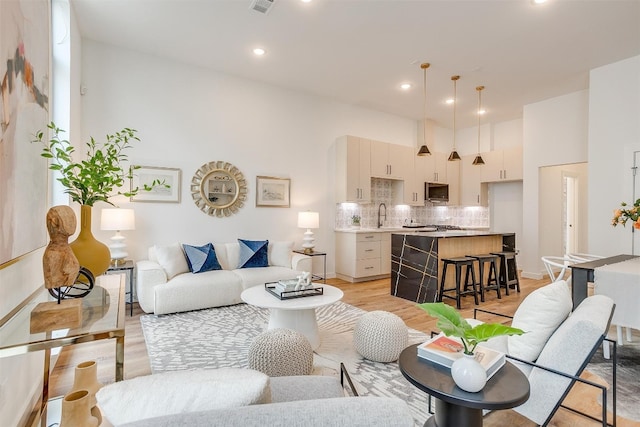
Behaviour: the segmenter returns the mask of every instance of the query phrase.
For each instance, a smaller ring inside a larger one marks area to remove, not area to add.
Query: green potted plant
[[[417,306],[426,311],[429,315],[438,319],[437,326],[446,336],[459,338],[462,343],[464,356],[454,361],[451,370],[452,376],[457,385],[464,390],[471,392],[480,391],[486,383],[487,377],[485,369],[474,357],[474,353],[478,344],[498,336],[507,335],[521,335],[525,332],[520,329],[497,323],[482,323],[472,327],[460,314],[454,307],[441,303],[424,303]]]
[[[351,217],[352,225],[355,228],[359,228],[361,224],[361,217],[358,215],[354,215]]]
[[[98,145],[92,136],[86,144],[86,158],[78,161],[74,159],[75,148],[66,140],[61,137],[64,131],[51,122],[47,126],[51,133],[49,141],[45,142],[45,132],[38,130],[33,141],[44,145],[41,156],[50,161],[49,168],[61,175],[57,179],[65,188],[65,193],[69,194],[72,200],[81,204],[80,235],[70,245],[81,266],[86,267],[96,276],[106,272],[110,262],[110,255],[108,247],[94,238],[91,231],[91,206],[100,201],[113,205],[108,198],[116,194],[122,194],[128,197],[137,194],[140,189],[136,187],[122,193],[119,189],[133,176],[133,168],[123,169],[122,163],[128,160],[126,151],[131,148],[132,141],[139,141],[135,129],[125,128],[118,132],[106,135],[106,142]],[[150,190],[159,185],[169,187],[164,183],[155,181],[142,189]]]

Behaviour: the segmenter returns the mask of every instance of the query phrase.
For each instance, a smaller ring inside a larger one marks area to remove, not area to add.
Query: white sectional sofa
[[[268,267],[238,268],[240,260],[240,243],[212,243],[217,259],[222,269],[197,273],[190,272],[182,245],[178,243],[164,246],[155,245],[148,250],[149,259],[136,262],[136,295],[141,308],[147,313],[164,314],[202,309],[241,303],[240,295],[243,290],[250,287],[281,279],[292,279],[304,271],[311,271],[312,267],[311,257],[292,252],[294,242],[268,242]]]

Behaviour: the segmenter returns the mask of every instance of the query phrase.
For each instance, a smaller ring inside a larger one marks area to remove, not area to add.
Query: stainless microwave
[[[425,182],[425,200],[433,202],[449,202],[449,184],[433,183]]]

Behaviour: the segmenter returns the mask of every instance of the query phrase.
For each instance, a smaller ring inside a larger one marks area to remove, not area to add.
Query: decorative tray
[[[312,296],[323,295],[323,287],[316,287],[300,291],[286,291],[280,292],[276,291],[276,286],[277,282],[266,282],[265,285],[265,290],[277,298],[281,300],[285,300],[290,299],[299,298]]]

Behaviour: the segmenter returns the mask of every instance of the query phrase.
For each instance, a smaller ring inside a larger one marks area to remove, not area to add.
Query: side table
[[[126,291],[126,295],[129,295],[126,299],[126,304],[129,305],[130,312],[130,316],[134,315],[133,314],[133,296],[134,288],[133,284],[134,278],[134,271],[135,265],[132,260],[126,260],[123,262],[121,262],[115,265],[110,265],[105,274],[115,273],[124,271],[127,276],[128,289]]]
[[[435,398],[435,415],[427,420],[424,427],[481,427],[483,423],[483,409],[499,410],[512,408],[524,403],[530,396],[530,387],[527,377],[515,366],[507,361],[488,381],[484,388],[480,392],[472,393],[464,391],[457,387],[451,376],[450,369],[421,358],[417,354],[417,343],[404,349],[399,357],[398,364],[401,372],[406,379],[419,389],[427,393]]]
[[[306,255],[312,257],[318,256],[322,256],[323,258],[323,274],[322,276],[316,275],[312,273],[312,280],[322,280],[326,285],[326,276],[327,278],[326,269],[326,257],[327,253],[325,252],[316,251],[309,253],[304,253],[306,252],[302,249],[294,249],[293,252]]]

